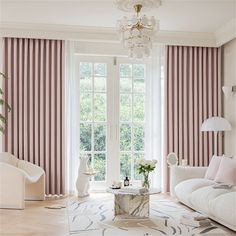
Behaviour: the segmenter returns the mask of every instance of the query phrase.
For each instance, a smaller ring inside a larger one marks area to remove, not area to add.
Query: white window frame
[[[79,80],[79,66],[80,62],[101,63],[107,63],[107,82],[106,86],[107,102],[107,120],[104,122],[91,122],[94,123],[100,123],[107,124],[106,147],[106,159],[107,163],[106,170],[106,181],[91,181],[91,187],[92,191],[99,191],[104,190],[104,188],[111,185],[115,179],[115,181],[120,180],[120,139],[119,135],[120,131],[120,117],[119,113],[120,101],[120,91],[119,68],[119,64],[146,64],[146,74],[145,79],[148,75],[147,71],[149,67],[148,66],[149,61],[138,61],[132,60],[128,58],[122,57],[116,58],[109,56],[101,56],[85,55],[75,54],[76,58],[76,67],[78,67],[77,75]],[[134,92],[128,93],[134,96]],[[133,181],[133,183],[137,183],[141,181]],[[145,122],[140,122],[145,125]],[[145,149],[144,151],[141,153],[145,153]],[[93,145],[93,138],[92,143]],[[133,122],[130,123],[133,124]]]

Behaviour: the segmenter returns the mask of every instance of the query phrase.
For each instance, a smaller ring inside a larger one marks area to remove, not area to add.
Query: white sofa
[[[189,167],[175,166],[171,168],[170,187],[171,195],[176,197],[179,201],[191,208],[197,211],[202,212],[208,215],[212,219],[221,224],[235,231],[236,231],[236,186],[228,190],[224,189],[214,189],[213,186],[216,182],[204,178],[207,168],[203,167]]]
[[[45,174],[44,170],[40,167],[29,162],[17,159],[16,157],[9,153],[0,153],[0,208],[24,209],[25,205],[25,200],[45,200]]]

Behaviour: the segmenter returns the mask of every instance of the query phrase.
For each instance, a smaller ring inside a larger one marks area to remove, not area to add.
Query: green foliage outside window
[[[105,180],[106,170],[106,125],[101,124],[106,121],[107,104],[106,89],[107,72],[105,64],[99,63],[81,63],[80,66],[80,135],[80,151],[89,152],[96,151],[91,158],[91,164],[97,173],[97,174],[94,178],[95,181],[100,181]],[[142,179],[136,170],[136,161],[144,157],[144,136],[145,108],[145,65],[120,64],[120,69],[120,152],[120,164],[121,178],[124,178],[126,174],[131,175],[132,162],[134,168],[132,171],[135,179]]]

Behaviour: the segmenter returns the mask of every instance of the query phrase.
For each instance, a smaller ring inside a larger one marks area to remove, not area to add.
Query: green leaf
[[[5,79],[9,79],[8,78],[4,73],[0,72],[0,76]]]
[[[0,115],[0,119],[5,125],[7,121],[7,120],[1,113]]]
[[[5,132],[5,130],[3,126],[0,126],[0,132],[4,134]]]
[[[11,108],[9,104],[2,98],[0,98],[0,105],[4,106],[5,105],[9,113],[11,110]],[[2,114],[0,114],[0,121],[4,124],[8,123],[7,122],[7,121],[6,117]],[[4,79],[8,79],[8,78],[4,73],[0,72],[0,77],[2,77]],[[0,132],[3,133],[5,132],[5,130],[4,126],[0,125]],[[1,97],[2,97],[2,96],[4,93],[1,87],[0,89],[0,93]]]
[[[3,100],[4,99],[0,99],[0,105],[3,105],[1,106],[5,105],[7,108],[8,112],[12,111],[11,110],[11,109],[10,105]]]
[[[11,108],[9,104],[5,103],[7,107],[9,113],[11,110]]]

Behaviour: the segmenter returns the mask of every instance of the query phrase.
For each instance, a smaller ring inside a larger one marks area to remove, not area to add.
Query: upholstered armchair
[[[17,159],[16,157],[9,153],[0,153],[0,208],[5,208],[24,209],[25,205],[24,200],[45,200],[45,174],[44,170],[40,167],[29,162]]]

